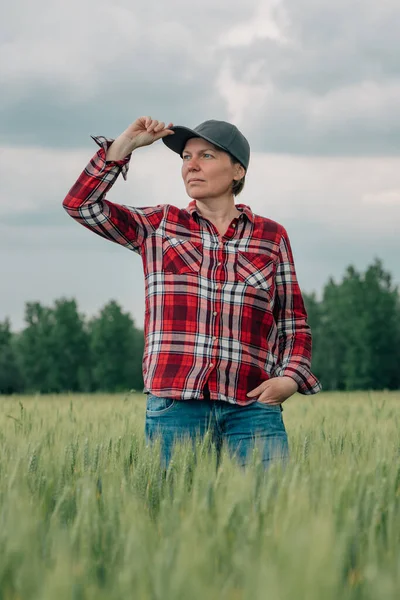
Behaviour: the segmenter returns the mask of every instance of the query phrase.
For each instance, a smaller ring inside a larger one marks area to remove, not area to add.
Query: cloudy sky
[[[303,291],[320,293],[329,276],[340,279],[349,263],[362,270],[379,256],[396,283],[400,283],[400,11],[398,0],[321,1],[309,0],[205,0],[201,2],[140,0],[38,0],[34,3],[24,0],[7,4],[0,34],[0,282],[0,321],[8,316],[15,331],[23,326],[25,302],[36,300],[49,305],[62,296],[76,298],[82,313],[93,315],[112,298],[129,310],[140,328],[144,320],[144,290],[141,257],[102,239],[76,223],[63,211],[62,200],[97,148],[89,135],[116,136],[138,117],[148,115],[161,121],[193,127],[210,118],[233,121],[249,140],[252,152],[245,189],[235,202],[249,204],[255,212],[284,224],[291,238],[300,285]],[[168,203],[183,207],[188,203],[180,173],[180,158],[160,142],[134,152],[127,182],[119,178],[107,198],[125,205],[147,206]]]

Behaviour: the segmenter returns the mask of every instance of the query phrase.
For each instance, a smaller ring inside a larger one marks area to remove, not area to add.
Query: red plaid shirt
[[[194,199],[184,210],[169,204],[146,207],[134,207],[114,204],[104,198],[120,174],[126,179],[131,156],[119,161],[105,161],[106,151],[113,140],[101,136],[92,138],[100,147],[63,201],[63,206],[71,217],[99,235],[141,255],[145,281],[145,300],[143,372],[145,390],[159,396],[202,400],[204,385],[208,383],[210,399],[245,405],[255,401],[245,395],[264,381],[277,376],[289,376],[297,382],[301,394],[313,394],[321,391],[321,385],[311,371],[312,338],[300,289],[297,281],[291,248],[286,230],[277,222],[253,213],[249,205],[235,204],[241,215],[233,220],[223,238],[211,222],[199,214]]]

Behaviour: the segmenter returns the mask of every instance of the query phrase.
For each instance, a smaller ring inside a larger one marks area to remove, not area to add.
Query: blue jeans
[[[262,462],[266,469],[275,457],[286,463],[289,453],[287,435],[282,416],[282,409],[280,405],[269,405],[256,401],[246,407],[221,401],[201,400],[178,400],[171,398],[159,397],[149,393],[147,400],[145,428],[146,443],[150,443],[159,437],[161,444],[161,459],[164,466],[168,467],[175,442],[187,438],[194,442],[198,436],[202,438],[209,429],[217,450],[217,458],[224,443],[242,467],[247,465],[255,444],[260,447]]]

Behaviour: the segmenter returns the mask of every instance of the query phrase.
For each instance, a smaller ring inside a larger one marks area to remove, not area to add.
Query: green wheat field
[[[283,415],[289,438],[291,457],[286,469],[277,463],[264,473],[255,452],[250,466],[243,470],[225,452],[217,470],[215,452],[206,439],[197,445],[194,454],[185,443],[177,447],[172,464],[166,474],[159,468],[158,447],[146,448],[144,437],[145,395],[132,393],[121,395],[1,397],[0,406],[0,600],[112,600],[116,599],[175,600],[295,600],[398,599],[400,595],[400,393],[323,393],[308,398],[297,394],[285,403]]]

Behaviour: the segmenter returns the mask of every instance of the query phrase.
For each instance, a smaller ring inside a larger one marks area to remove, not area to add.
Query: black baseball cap
[[[193,129],[182,126],[174,126],[169,128],[176,133],[161,138],[166,146],[181,156],[187,141],[194,137],[199,137],[204,139],[216,146],[229,153],[240,162],[247,172],[250,156],[250,147],[248,141],[235,125],[224,121],[212,120],[207,120]]]

